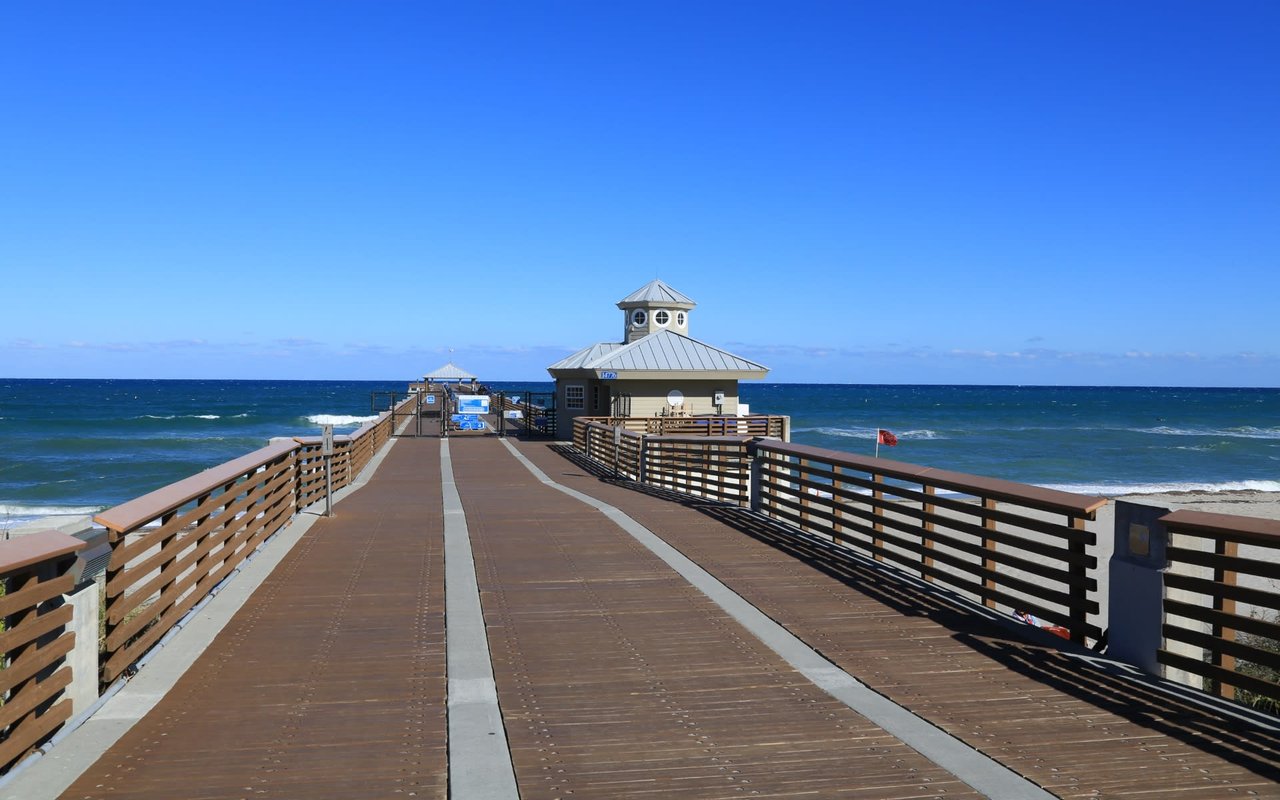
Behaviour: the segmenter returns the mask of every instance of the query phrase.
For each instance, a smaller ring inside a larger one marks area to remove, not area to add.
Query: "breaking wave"
[[[1039,484],[1046,488],[1084,494],[1109,496],[1186,493],[1258,492],[1280,493],[1280,481],[1270,480],[1244,480],[1213,483],[1195,482],[1146,483],[1124,484]]]
[[[331,425],[337,427],[352,426],[356,426],[378,419],[377,415],[367,416],[320,414],[306,416],[307,421],[316,426]]]

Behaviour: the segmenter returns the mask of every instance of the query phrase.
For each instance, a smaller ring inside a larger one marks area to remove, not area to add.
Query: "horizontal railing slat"
[[[73,677],[70,667],[63,666],[36,684],[31,691],[24,691],[8,699],[0,709],[0,730],[5,729],[36,709],[70,685]]]
[[[72,622],[73,607],[67,603],[57,608],[34,617],[30,615],[18,625],[0,633],[0,656],[29,643]]]
[[[20,683],[31,678],[44,669],[60,661],[73,649],[75,641],[75,633],[68,631],[50,643],[39,647],[30,647],[19,657],[15,659],[4,669],[0,671],[0,693],[7,693]]]
[[[1280,672],[1280,653],[1253,646],[1236,641],[1224,639],[1200,631],[1196,631],[1170,624],[1163,624],[1162,633],[1166,640],[1179,641],[1209,650],[1213,650],[1238,659],[1248,661]]]
[[[1156,658],[1159,663],[1232,686],[1254,692],[1265,696],[1274,697],[1280,694],[1280,688],[1277,684],[1180,654],[1164,649],[1156,651]]]
[[[27,753],[39,742],[53,732],[70,718],[72,707],[70,700],[61,700],[38,716],[30,714],[19,723],[9,732],[9,738],[0,744],[0,766],[7,764]]]
[[[1254,559],[1237,556],[1220,555],[1206,551],[1170,546],[1166,548],[1166,557],[1172,561],[1247,574],[1271,580],[1280,580],[1280,561]]]
[[[1223,598],[1265,608],[1280,609],[1280,593],[1269,592],[1244,586],[1228,584],[1169,571],[1165,573],[1165,586],[1209,596]]]
[[[31,583],[20,590],[7,594],[0,598],[0,617],[6,617],[15,614],[24,609],[33,607],[71,591],[74,586],[71,574],[64,574],[55,578]]]

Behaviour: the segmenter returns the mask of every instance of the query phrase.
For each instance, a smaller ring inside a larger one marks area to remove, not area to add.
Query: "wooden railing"
[[[616,474],[635,480],[642,480],[644,466],[642,456],[643,436],[635,432],[598,423],[589,423],[574,427],[575,446],[590,458],[613,468]]]
[[[1096,558],[1085,551],[1097,538],[1084,526],[1107,501],[1103,498],[1073,494],[1006,481],[805,446],[764,440],[752,444],[758,472],[758,493],[754,506],[805,531],[821,534],[968,595],[993,608],[999,605],[1030,612],[1047,621],[1067,628],[1073,641],[1101,637],[1102,631],[1089,617],[1098,614]]]
[[[99,514],[94,520],[107,528],[112,551],[106,574],[105,649],[107,655],[100,667],[104,683],[116,679],[264,540],[282,528],[293,516],[297,443],[282,441]]]
[[[682,435],[762,437],[787,438],[789,417],[772,415],[755,415],[742,417],[733,416],[653,417],[578,417],[574,419],[574,442],[579,440],[579,427],[594,423],[650,435]]]
[[[94,520],[107,529],[112,552],[107,568],[105,598],[105,646],[100,671],[103,684],[118,678],[265,540],[283,528],[300,509],[325,497],[324,461],[318,436],[276,441],[259,450],[100,513]],[[394,413],[385,412],[349,436],[334,436],[334,453],[331,459],[331,484],[334,492],[350,484],[391,436]]]
[[[1097,536],[1085,527],[1107,500],[1000,480],[770,440],[741,437],[660,436],[639,432],[646,421],[579,418],[573,427],[576,448],[621,476],[681,493],[750,507],[800,530],[825,537],[965,594],[989,607],[1023,610],[1064,629],[1078,643],[1100,638],[1097,558],[1087,551]],[[1164,621],[1152,621],[1152,632],[1158,625],[1165,645],[1153,648],[1155,661],[1203,678],[1208,689],[1253,705],[1280,706],[1280,521],[1179,510],[1160,518],[1171,539],[1165,550],[1169,569],[1160,569]]]
[[[1023,610],[1064,629],[1077,643],[1101,637],[1095,556],[1085,551],[1097,537],[1084,526],[1107,501],[1102,498],[1062,492],[1011,482],[765,439],[734,437],[642,435],[599,419],[575,419],[575,447],[601,464],[623,464],[619,471],[644,483],[688,494],[751,507],[806,532],[819,534],[968,595],[989,607]]]
[[[1165,551],[1170,564],[1164,575],[1165,587],[1163,638],[1201,648],[1208,660],[1197,659],[1162,648],[1156,653],[1160,663],[1207,678],[1212,689],[1224,697],[1235,698],[1238,689],[1280,702],[1280,595],[1274,582],[1280,579],[1280,521],[1185,510],[1179,510],[1160,518],[1172,541]],[[1169,597],[1169,589],[1183,593],[1182,597]]]
[[[75,645],[75,633],[67,629],[72,621],[72,605],[61,603],[62,597],[73,589],[70,571],[76,552],[86,545],[80,540],[57,531],[45,531],[0,543],[0,617],[5,621],[0,633],[0,731],[0,771],[24,756],[71,716],[71,701],[63,695],[73,678],[66,657]]]
[[[647,483],[667,489],[698,497],[710,498],[739,505],[746,505],[750,499],[750,462],[748,452],[748,439],[742,437],[674,436],[649,437],[645,443],[644,473]]]

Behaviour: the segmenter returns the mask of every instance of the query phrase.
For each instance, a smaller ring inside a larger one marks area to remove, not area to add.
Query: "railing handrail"
[[[94,517],[94,521],[117,533],[130,531],[157,518],[168,511],[179,508],[189,502],[289,453],[299,446],[294,440],[276,442],[237,458],[223,463],[101,512]]]
[[[620,434],[625,437],[640,438],[644,438],[646,434],[617,425],[610,425],[606,423],[595,420],[591,420],[586,423],[588,428],[592,428],[604,430],[612,432],[616,429],[621,428]]]
[[[77,552],[87,546],[83,540],[57,530],[44,530],[0,542],[0,576],[26,568],[35,564],[56,559]]]
[[[323,436],[306,435],[308,436],[294,436],[292,440],[301,445],[311,447],[323,444]],[[357,437],[353,434],[338,434],[333,436],[334,445],[345,444],[355,441]]]
[[[274,442],[264,447],[210,468],[98,513],[93,520],[116,533],[132,530],[157,518],[167,511],[179,508],[192,500],[274,460],[301,446],[316,446],[324,440],[318,436],[297,436],[285,441]],[[375,420],[367,422],[354,432],[333,436],[335,445],[355,443],[384,423],[389,412],[381,412]]]
[[[975,475],[881,458],[862,456],[811,446],[766,439],[753,442],[753,448],[809,459],[837,466],[852,468],[910,482],[924,484],[968,494],[1071,515],[1090,518],[1109,501],[1105,498],[1073,493],[996,478]]]
[[[1257,544],[1272,547],[1280,547],[1280,520],[1217,513],[1185,509],[1179,509],[1161,517],[1160,521],[1166,528],[1224,538],[1243,543]]]
[[[693,436],[681,434],[654,434],[647,437],[648,441],[658,443],[695,444],[699,445],[714,444],[738,445],[752,441],[759,437],[749,436]]]

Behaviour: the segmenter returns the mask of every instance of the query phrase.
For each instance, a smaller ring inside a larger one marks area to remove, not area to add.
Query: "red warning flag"
[[[877,443],[888,446],[895,446],[899,443],[897,437],[890,431],[883,429],[878,429],[878,436]]]

